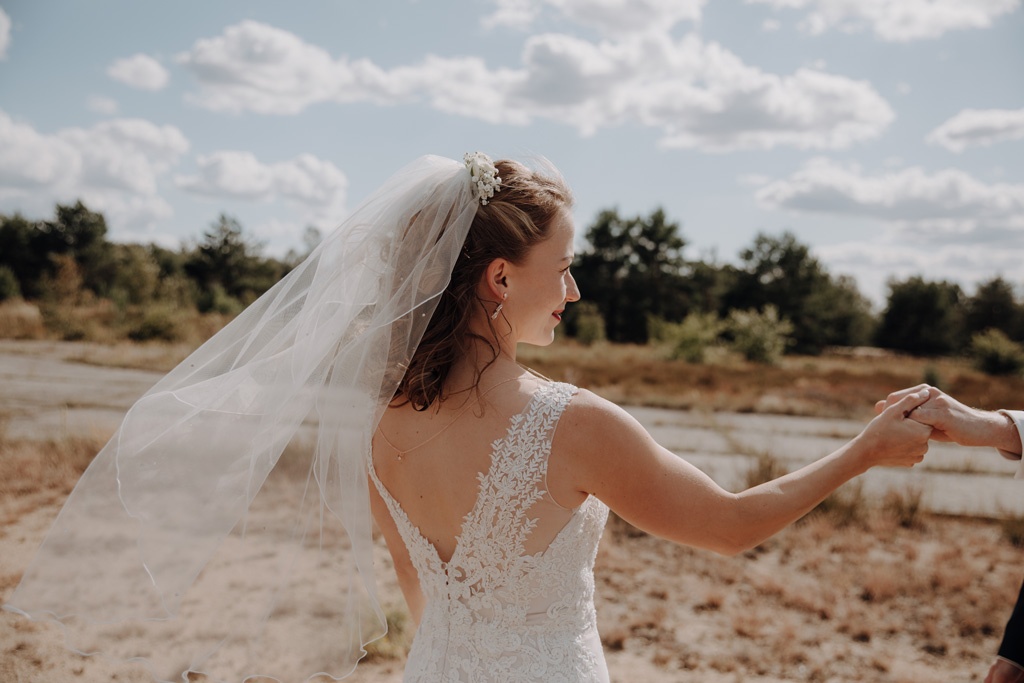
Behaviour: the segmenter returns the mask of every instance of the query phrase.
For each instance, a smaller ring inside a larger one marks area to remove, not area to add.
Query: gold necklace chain
[[[424,441],[410,448],[401,449],[394,445],[385,435],[378,424],[377,431],[388,446],[396,452],[398,461],[402,461],[405,455],[426,445],[436,438],[445,431],[457,421],[467,412],[476,405],[488,394],[500,386],[522,378],[519,376],[501,381],[488,389],[481,394],[473,401],[466,406],[453,418],[439,430]]]

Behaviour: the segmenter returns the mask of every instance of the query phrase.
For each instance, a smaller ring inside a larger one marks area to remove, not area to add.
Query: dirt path
[[[0,417],[8,437],[42,439],[68,434],[98,436],[112,435],[128,407],[163,375],[158,372],[92,365],[75,359],[89,356],[89,346],[48,342],[0,341]],[[835,449],[858,433],[862,423],[846,420],[766,415],[695,412],[633,407],[629,410],[660,443],[694,464],[728,489],[739,489],[759,453],[770,453],[788,469],[795,469]],[[1024,514],[1023,484],[1012,479],[1017,465],[1000,457],[991,449],[969,449],[934,443],[925,462],[911,470],[875,470],[862,477],[864,494],[877,499],[892,489],[902,493],[920,491],[925,510],[942,513],[994,517]]]

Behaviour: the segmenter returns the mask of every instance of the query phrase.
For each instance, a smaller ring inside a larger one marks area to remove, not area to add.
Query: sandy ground
[[[614,681],[721,683],[795,681],[981,681],[1019,581],[1020,552],[1000,540],[997,526],[966,519],[930,523],[927,534],[878,521],[867,534],[814,521],[798,526],[756,550],[733,559],[673,546],[614,524],[603,542],[597,565],[599,621]],[[82,348],[66,344],[1,341],[0,346],[0,414],[7,439],[46,439],[69,435],[105,436],[113,432],[128,406],[161,376],[157,373],[95,366],[79,362]],[[830,451],[857,433],[860,423],[842,420],[690,412],[629,408],[659,441],[735,491],[758,453],[770,452],[790,469]],[[925,464],[910,471],[873,471],[863,478],[863,491],[869,499],[881,499],[887,491],[920,492],[923,506],[933,512],[1000,517],[1024,514],[1023,483],[1011,479],[1016,466],[990,451],[935,445]],[[0,683],[62,683],[66,681],[149,681],[140,669],[66,653],[53,629],[0,614]],[[44,490],[0,499],[0,600],[10,593],[62,504],[66,491]],[[383,654],[360,666],[352,681],[400,681],[402,661]],[[400,617],[403,608],[396,584],[390,578],[381,588],[386,609]],[[929,596],[947,589],[960,596],[964,606],[929,605]],[[844,568],[850,557],[865,560]],[[389,564],[381,548],[380,562]]]

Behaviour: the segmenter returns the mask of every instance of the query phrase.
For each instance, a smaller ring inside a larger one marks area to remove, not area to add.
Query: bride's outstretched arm
[[[724,554],[734,554],[755,546],[811,510],[840,485],[874,466],[912,466],[923,459],[931,429],[905,417],[907,413],[928,399],[927,389],[907,395],[881,413],[854,439],[827,456],[785,476],[736,494],[725,490],[704,473],[658,444],[635,419],[619,407],[584,390],[574,399],[559,422],[552,457],[561,460],[555,470],[564,483],[568,477],[578,491],[595,495],[625,520],[650,533],[683,544],[709,549]]]

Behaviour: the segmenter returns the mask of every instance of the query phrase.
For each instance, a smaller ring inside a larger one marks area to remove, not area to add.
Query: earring
[[[495,320],[503,309],[504,300],[507,299],[507,292],[503,294],[502,301],[498,305],[490,317],[493,320]]]

